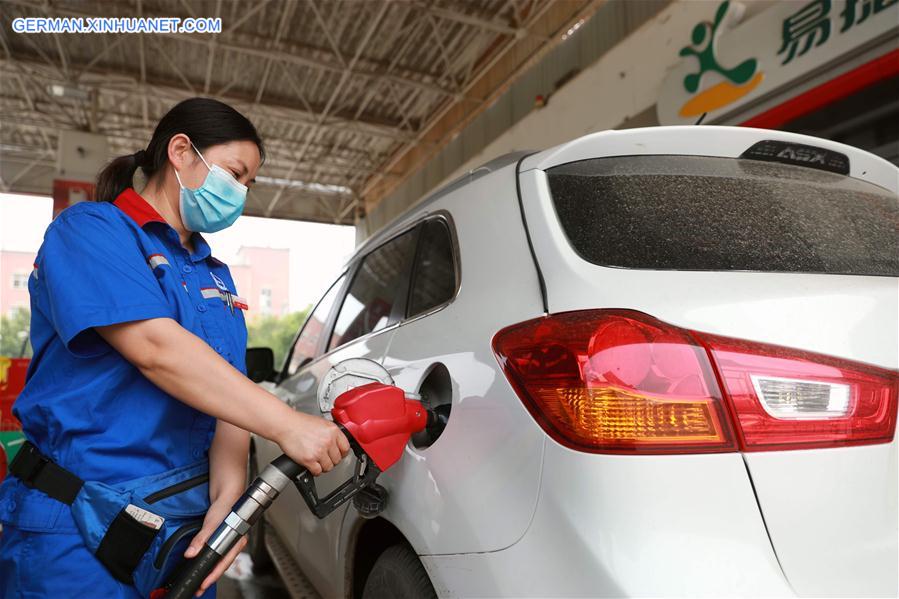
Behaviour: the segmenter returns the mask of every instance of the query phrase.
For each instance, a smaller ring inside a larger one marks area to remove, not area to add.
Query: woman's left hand
[[[192,540],[184,555],[188,559],[195,557],[200,551],[208,539],[229,513],[235,501],[239,498],[240,494],[232,495],[228,494],[218,498],[210,506],[201,529]],[[243,536],[202,583],[200,588],[195,595],[201,596],[211,585],[215,583],[228,568],[247,544],[247,538]]]

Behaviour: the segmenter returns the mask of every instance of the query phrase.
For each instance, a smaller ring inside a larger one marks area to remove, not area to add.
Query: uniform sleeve
[[[96,209],[91,211],[83,210],[73,214],[63,213],[48,229],[38,258],[38,284],[42,285],[50,321],[67,348],[76,356],[90,357],[104,354],[112,348],[95,332],[94,327],[161,317],[172,317],[173,313],[132,231],[117,215]]]

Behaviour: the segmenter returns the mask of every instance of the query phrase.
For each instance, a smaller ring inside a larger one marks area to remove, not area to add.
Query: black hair
[[[197,97],[182,101],[169,110],[160,120],[146,149],[117,158],[108,163],[98,175],[96,197],[100,201],[113,201],[122,191],[132,186],[135,172],[139,166],[148,179],[165,167],[168,160],[168,145],[174,135],[186,134],[199,152],[208,147],[233,141],[251,141],[258,147],[261,159],[265,158],[264,145],[255,127],[245,116],[229,105],[214,99]]]

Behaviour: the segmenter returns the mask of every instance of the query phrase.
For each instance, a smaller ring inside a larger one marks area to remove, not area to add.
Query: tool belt
[[[171,572],[180,561],[191,539],[200,529],[209,504],[207,460],[158,474],[113,485],[92,481],[84,481],[44,455],[30,442],[26,441],[9,466],[9,471],[27,487],[36,489],[71,507],[73,518],[87,547],[117,580],[134,586],[146,598]]]

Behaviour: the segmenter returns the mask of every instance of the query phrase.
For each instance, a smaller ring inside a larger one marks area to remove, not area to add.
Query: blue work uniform
[[[236,291],[227,266],[211,256],[209,245],[199,234],[192,234],[193,254],[181,245],[178,234],[134,189],[127,189],[113,202],[83,202],[66,209],[48,227],[28,284],[31,298],[31,340],[34,350],[25,385],[12,410],[22,423],[24,434],[42,453],[83,480],[113,484],[163,472],[202,460],[207,454],[215,428],[215,419],[166,394],[102,339],[94,327],[154,318],[171,318],[204,341],[239,371],[245,372],[246,329],[242,302],[229,301]],[[135,589],[114,579],[83,543],[68,506],[10,476],[0,486],[0,597],[135,597]]]

